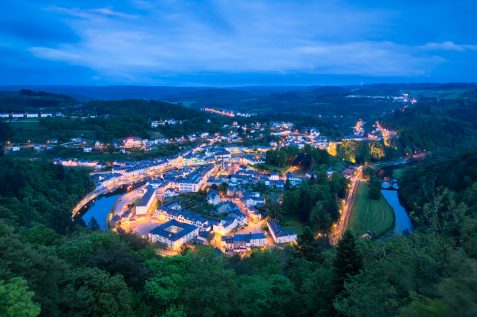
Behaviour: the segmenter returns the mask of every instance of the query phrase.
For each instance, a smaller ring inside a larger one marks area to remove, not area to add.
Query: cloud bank
[[[2,36],[9,40],[12,47],[28,53],[36,61],[85,68],[95,73],[94,78],[107,82],[144,83],[154,84],[158,77],[163,77],[202,73],[232,74],[307,74],[378,77],[398,77],[410,80],[432,77],[433,72],[453,60],[449,53],[477,54],[476,42],[458,42],[433,36],[422,38],[414,32],[398,7],[377,7],[353,1],[296,2],[290,1],[200,1],[134,1],[110,1],[106,7],[103,1],[67,1],[61,5],[52,5],[42,2],[22,1],[34,17],[29,23],[43,26],[36,33],[34,29],[26,32],[13,21],[0,21],[0,25],[9,26]],[[474,30],[469,30],[469,39],[473,38]]]

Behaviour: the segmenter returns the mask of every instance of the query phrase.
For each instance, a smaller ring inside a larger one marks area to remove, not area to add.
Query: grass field
[[[280,220],[280,225],[284,231],[291,231],[297,233],[298,235],[302,233],[304,230],[304,225],[296,216],[292,215],[285,215],[281,221]]]
[[[391,208],[382,196],[381,196],[379,200],[372,200],[368,198],[368,186],[365,182],[361,182],[359,185],[352,211],[349,228],[356,234],[360,235],[369,231],[373,232],[377,235],[380,235],[391,229],[394,223],[394,214]]]

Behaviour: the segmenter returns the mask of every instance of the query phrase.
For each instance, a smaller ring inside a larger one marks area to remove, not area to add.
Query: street
[[[354,200],[358,186],[362,179],[363,166],[359,166],[355,173],[351,179],[350,189],[346,198],[341,214],[340,218],[337,224],[333,227],[332,232],[330,236],[330,242],[334,245],[338,243],[342,235],[348,227],[353,205]]]

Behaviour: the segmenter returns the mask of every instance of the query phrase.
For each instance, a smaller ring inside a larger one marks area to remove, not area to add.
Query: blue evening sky
[[[142,85],[220,86],[350,84],[381,82],[450,82],[477,81],[477,0],[361,0],[287,1],[276,0],[258,1],[88,0],[1,0],[0,8],[0,85],[40,85],[44,84],[77,85],[106,85],[113,84]]]

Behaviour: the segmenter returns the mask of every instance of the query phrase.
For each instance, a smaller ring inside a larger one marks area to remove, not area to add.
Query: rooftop
[[[155,188],[150,185],[149,184],[146,188],[146,191],[138,203],[137,206],[147,206],[147,205],[149,201],[155,193]]]
[[[189,224],[177,221],[178,220],[171,220],[155,228],[150,231],[151,234],[158,235],[166,238],[171,241],[176,241],[197,229],[198,228],[194,225]]]
[[[287,236],[295,234],[296,233],[291,232],[287,232],[283,231],[281,227],[276,220],[269,220],[268,223],[271,229],[274,233],[276,237],[280,237]]]

